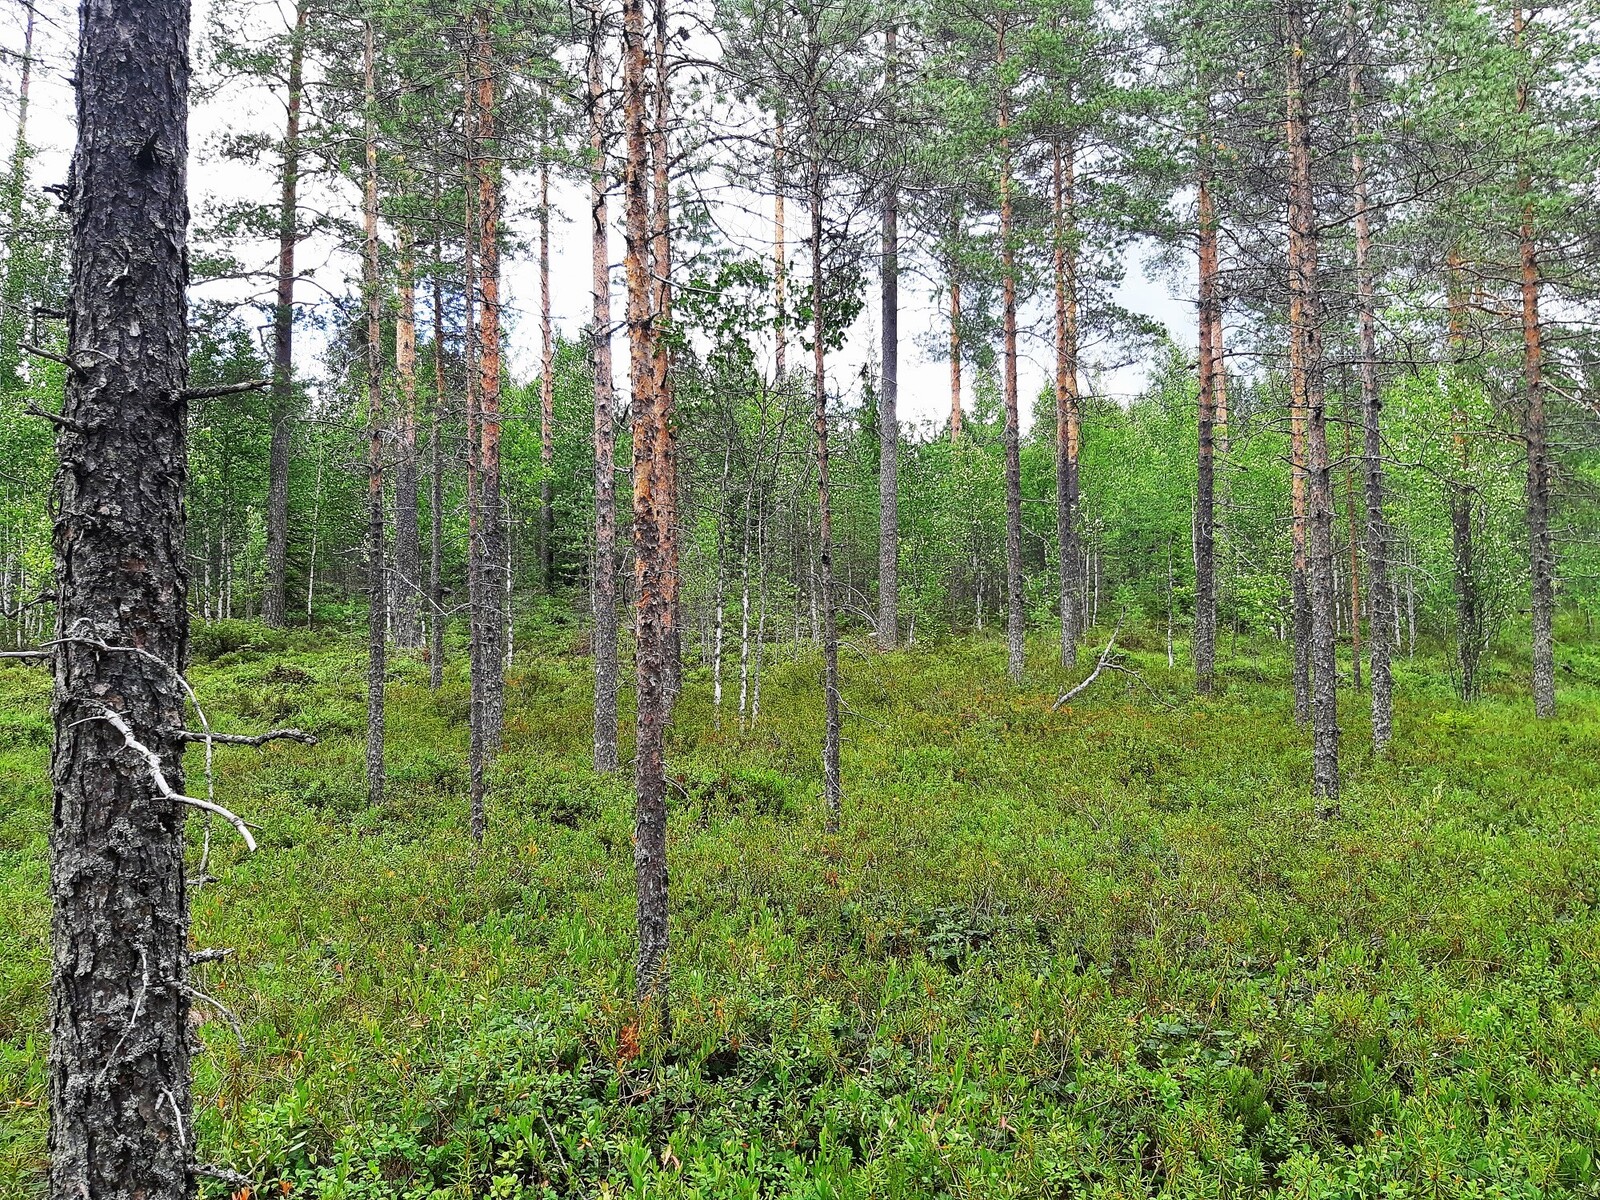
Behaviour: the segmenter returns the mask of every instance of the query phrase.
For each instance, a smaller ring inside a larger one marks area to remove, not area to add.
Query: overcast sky
[[[36,150],[32,173],[35,185],[64,182],[73,139],[72,93],[66,82],[76,41],[76,8],[57,0],[40,0],[34,43],[35,62],[29,138]],[[275,162],[259,168],[219,158],[214,141],[222,130],[255,129],[275,133],[283,109],[269,95],[233,95],[196,106],[191,119],[191,207],[197,219],[213,204],[272,193]],[[900,414],[908,425],[943,422],[949,407],[949,363],[929,352],[948,338],[943,301],[920,274],[904,272],[900,292]],[[587,185],[558,180],[552,187],[552,282],[554,322],[559,335],[574,339],[582,333],[590,310]],[[503,264],[507,358],[516,378],[534,375],[539,358],[537,267],[532,254],[507,256]],[[1156,278],[1143,251],[1135,246],[1117,300],[1123,307],[1163,322],[1181,344],[1192,342],[1192,301],[1173,294],[1192,291],[1192,281]],[[830,374],[847,402],[857,396],[862,365],[878,360],[877,282],[869,278],[867,301],[843,349],[830,356]],[[4,142],[8,159],[15,128],[18,69],[25,12],[18,0],[8,0],[0,42],[6,49]],[[1018,363],[1025,424],[1035,396],[1053,372],[1051,348],[1042,339],[1024,338]],[[770,212],[770,201],[745,194],[730,202],[725,224],[752,251],[770,252],[770,227],[742,209]],[[1147,363],[1096,369],[1092,354],[1085,368],[1084,388],[1121,398],[1137,393],[1147,381]],[[301,252],[299,267],[312,270],[321,287],[340,292],[359,266],[325,245],[309,244]],[[534,240],[533,181],[515,175],[508,183],[505,207],[507,230],[526,245]],[[315,372],[320,339],[303,336],[296,342],[301,369]],[[252,289],[230,284],[206,287],[200,295],[238,300]],[[206,0],[197,0],[194,21],[197,35],[205,29]],[[325,294],[308,283],[299,288],[299,299],[313,303]],[[275,248],[263,245],[247,265],[266,266]],[[1048,330],[1048,313],[1040,309],[1023,317]],[[970,408],[972,379],[969,367],[964,394]],[[352,188],[345,197],[352,207],[360,198]],[[620,253],[620,237],[613,235],[613,255]],[[791,226],[801,214],[791,201]],[[902,245],[903,262],[915,248]]]

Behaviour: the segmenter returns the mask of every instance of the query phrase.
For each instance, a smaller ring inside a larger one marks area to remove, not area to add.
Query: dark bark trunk
[[[950,305],[949,315],[950,403],[949,433],[952,441],[958,440],[962,431],[962,363],[961,326],[961,285],[956,266],[953,261],[950,269],[949,288]]]
[[[1524,197],[1519,235],[1520,283],[1525,393],[1523,428],[1527,454],[1526,506],[1529,541],[1531,608],[1532,689],[1536,718],[1545,719],[1555,717],[1555,685],[1553,632],[1555,560],[1550,531],[1550,471],[1545,414],[1542,331],[1539,310],[1540,275],[1537,254],[1530,180],[1525,171],[1519,180],[1519,190]],[[1528,111],[1530,88],[1525,79],[1518,78],[1516,98],[1519,115]],[[1513,11],[1513,31],[1518,47],[1522,45],[1525,27],[1524,14],[1519,7]]]
[[[538,220],[539,234],[540,327],[541,343],[540,416],[540,456],[541,470],[538,546],[541,587],[548,593],[553,583],[553,444],[554,422],[554,354],[549,245],[550,232],[548,147],[544,144],[548,134],[541,133],[539,176],[540,207]]]
[[[775,338],[775,378],[781,383],[786,371],[787,316],[786,311],[786,270],[785,156],[785,123],[780,114],[775,123],[774,138],[774,294],[777,319]]]
[[[24,210],[30,149],[27,139],[36,15],[36,9],[29,4],[25,9],[24,37],[20,60],[20,72],[15,136],[7,178],[7,225],[9,246],[3,280],[0,286],[0,392],[13,393],[23,385],[19,376],[21,345],[27,326],[28,271],[22,253]]]
[[[673,616],[667,627],[668,720],[682,688],[682,609],[677,580],[678,542],[678,497],[679,483],[673,420],[673,387],[670,343],[662,336],[653,336],[654,400],[660,411],[659,424],[663,434],[656,451],[662,456],[663,488],[659,518],[664,558],[668,566],[662,577]],[[655,285],[654,312],[655,330],[668,328],[672,314],[669,127],[671,99],[667,53],[667,0],[656,0],[654,8],[653,87],[654,112],[650,130],[650,149],[652,176],[652,272]]]
[[[1389,573],[1389,534],[1384,508],[1381,419],[1383,399],[1378,376],[1375,312],[1375,288],[1371,257],[1372,237],[1366,163],[1362,148],[1362,89],[1360,61],[1352,54],[1350,81],[1352,168],[1355,202],[1355,257],[1363,439],[1363,463],[1368,584],[1371,715],[1375,753],[1384,753],[1392,736],[1392,648],[1397,636],[1395,599]],[[1346,8],[1352,47],[1358,43],[1359,31],[1353,2]]]
[[[421,604],[423,594],[418,503],[418,472],[415,281],[415,256],[413,238],[407,225],[400,230],[399,279],[395,354],[398,389],[397,431],[394,488],[394,640],[398,646],[414,650],[422,645]]]
[[[468,597],[469,705],[469,828],[475,843],[481,843],[486,828],[485,791],[486,752],[484,638],[483,630],[485,559],[482,537],[480,388],[477,314],[479,303],[476,256],[479,238],[478,175],[481,169],[478,144],[477,91],[474,80],[476,61],[471,28],[467,28],[468,48],[464,59],[462,128],[464,145],[463,182],[464,208],[463,254],[466,498],[468,528],[466,566]]]
[[[485,800],[488,771],[498,750],[502,722],[505,647],[509,598],[502,573],[505,544],[500,462],[501,363],[499,331],[499,152],[496,129],[493,34],[489,12],[480,8],[474,15],[473,60],[473,101],[476,202],[475,206],[477,321],[476,345],[477,457],[477,530],[468,554],[476,559],[477,594],[473,602],[479,733],[477,767],[470,782],[474,838],[480,842],[486,830]]]
[[[595,543],[592,585],[594,613],[595,710],[592,760],[597,773],[618,770],[618,615],[617,611],[614,399],[611,333],[605,118],[604,28],[598,3],[591,11],[587,71],[590,148],[592,295],[592,360],[594,396],[593,432],[595,455]]]
[[[1461,377],[1467,354],[1466,336],[1467,304],[1463,278],[1464,266],[1458,251],[1452,250],[1449,258],[1448,327],[1453,367],[1448,384],[1452,393],[1451,429],[1455,460],[1456,477],[1449,485],[1453,570],[1456,594],[1456,649],[1460,694],[1467,701],[1478,696],[1478,666],[1483,644],[1477,565],[1475,559],[1472,506],[1474,490],[1471,480],[1470,446],[1466,431],[1467,418],[1456,393],[1463,384]]]
[[[837,616],[834,596],[833,545],[826,366],[823,242],[824,199],[815,108],[810,114],[811,188],[810,197],[812,274],[814,431],[817,458],[819,515],[818,557],[825,720],[823,755],[825,826],[829,833],[837,833],[842,819],[841,732]]]
[[[1216,213],[1210,190],[1209,167],[1209,132],[1198,149],[1200,172],[1198,183],[1198,287],[1199,371],[1197,481],[1194,523],[1194,550],[1196,590],[1192,649],[1198,695],[1210,695],[1214,688],[1216,625],[1215,531],[1215,448],[1217,363],[1214,342],[1216,326],[1218,259]]]
[[[650,146],[646,115],[646,57],[642,0],[623,0],[623,118],[626,146],[624,181],[627,299],[633,427],[633,520],[635,563],[637,731],[636,735],[634,852],[638,932],[635,989],[640,1008],[657,1013],[664,1028],[669,1022],[667,819],[664,741],[671,701],[669,667],[675,611],[669,579],[669,545],[663,536],[664,514],[671,513],[667,494],[672,485],[667,442],[672,432],[659,394],[653,304],[658,295],[651,285],[653,246],[649,197]]]
[[[1056,510],[1062,666],[1072,668],[1077,663],[1078,611],[1076,592],[1078,546],[1077,523],[1080,411],[1077,373],[1078,335],[1075,145],[1058,143],[1053,147],[1054,246],[1056,349],[1056,427],[1055,436]]]
[[[898,534],[898,488],[897,475],[899,436],[898,414],[898,206],[897,183],[891,179],[887,185],[882,214],[881,323],[882,383],[879,398],[878,425],[880,450],[878,479],[880,508],[878,562],[879,605],[877,638],[880,649],[895,649],[899,641]],[[888,119],[892,121],[895,77],[896,28],[891,25],[886,34],[886,95],[892,108]]]
[[[287,120],[281,169],[278,240],[279,244],[276,301],[273,314],[273,365],[270,396],[271,431],[266,529],[266,573],[261,602],[263,623],[276,628],[284,627],[287,617],[286,591],[290,460],[294,417],[293,356],[294,290],[298,236],[297,196],[300,152],[304,46],[309,6],[305,2],[297,5],[287,80]]]
[[[433,392],[430,409],[429,474],[430,535],[427,594],[429,605],[429,663],[430,689],[437,691],[442,684],[445,623],[442,578],[443,518],[443,487],[441,434],[445,402],[444,334],[440,239],[436,231],[434,243],[434,270],[431,280],[433,351]]]
[[[381,805],[384,794],[384,764],[387,609],[383,481],[382,307],[379,272],[377,147],[374,31],[370,19],[365,26],[364,49],[365,169],[363,210],[365,241],[363,288],[367,314],[367,439],[368,443],[367,586],[369,607],[366,766],[369,805]]]
[[[1312,798],[1322,815],[1336,814],[1339,802],[1339,735],[1336,687],[1336,608],[1338,601],[1333,565],[1333,495],[1322,375],[1317,233],[1311,161],[1311,141],[1304,87],[1304,13],[1297,0],[1289,8],[1287,118],[1290,164],[1291,303],[1297,308],[1297,335],[1302,351],[1300,388],[1306,415],[1307,549],[1309,584],[1313,758]]]
[[[1003,363],[1005,418],[1004,433],[1005,465],[1008,675],[1015,683],[1023,679],[1025,648],[1025,622],[1021,542],[1020,422],[1017,370],[1017,289],[1013,223],[1009,98],[1002,95],[998,112],[1000,139],[1000,229],[1003,283]],[[1005,29],[1003,23],[997,41],[997,64],[1003,69],[1006,62]]]
[[[58,450],[54,536],[58,639],[91,638],[140,652],[106,652],[76,641],[60,641],[54,660],[51,859],[50,1134],[49,1195],[100,1200],[187,1200],[194,1192],[186,956],[189,921],[183,858],[184,808],[154,787],[152,773],[104,716],[112,710],[159,759],[169,784],[181,790],[184,698],[178,674],[187,650],[185,535],[187,126],[189,5],[183,0],[132,0],[119,6],[87,5],[82,12],[77,69],[77,145],[70,178],[71,247],[68,372]]]

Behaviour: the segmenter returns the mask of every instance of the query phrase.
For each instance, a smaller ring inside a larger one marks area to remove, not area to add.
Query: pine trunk
[[[1291,298],[1296,311],[1295,334],[1301,348],[1299,392],[1304,398],[1306,436],[1307,548],[1311,637],[1311,708],[1313,739],[1312,797],[1320,815],[1335,814],[1339,803],[1339,734],[1336,685],[1336,607],[1339,601],[1334,577],[1333,532],[1334,505],[1322,375],[1317,233],[1311,163],[1311,141],[1304,87],[1304,13],[1298,0],[1289,9],[1288,81],[1287,94],[1290,171]]]
[[[365,171],[363,217],[364,229],[363,288],[367,314],[366,340],[368,476],[367,544],[368,638],[368,695],[366,765],[369,806],[381,805],[384,795],[384,764],[387,609],[383,481],[382,304],[379,276],[377,143],[374,30],[370,19],[365,25],[364,46]]]
[[[554,344],[550,268],[550,250],[549,167],[546,148],[542,137],[539,170],[540,209],[538,221],[539,235],[540,328],[541,344],[540,407],[540,456],[541,470],[538,544],[541,586],[547,593],[553,585],[553,521]]]
[[[1192,650],[1198,695],[1210,695],[1214,688],[1216,626],[1215,533],[1215,448],[1217,363],[1214,342],[1216,326],[1218,258],[1216,214],[1210,188],[1208,135],[1198,150],[1200,165],[1198,184],[1198,322],[1199,366],[1197,482],[1194,521],[1194,552],[1196,587]]]
[[[273,313],[273,362],[270,396],[271,438],[269,452],[269,480],[266,519],[266,571],[261,602],[263,623],[278,629],[287,621],[287,561],[290,457],[294,415],[293,364],[294,291],[298,237],[298,184],[303,86],[303,59],[309,4],[303,1],[297,5],[288,66],[286,106],[287,116],[280,184],[276,301]]]
[[[623,120],[626,148],[624,177],[627,299],[633,417],[633,519],[635,562],[637,732],[635,756],[635,821],[634,840],[638,933],[635,987],[639,1006],[656,1011],[664,1027],[668,1021],[668,878],[666,856],[666,784],[664,742],[670,704],[668,656],[675,613],[669,576],[669,546],[662,533],[671,478],[667,439],[672,435],[657,387],[651,220],[649,197],[650,148],[646,115],[644,20],[642,0],[623,0]]]
[[[833,520],[830,487],[829,424],[826,385],[826,353],[823,294],[824,280],[823,245],[824,196],[821,166],[817,159],[819,140],[816,126],[817,114],[812,110],[810,146],[812,154],[810,207],[812,272],[814,432],[817,460],[819,517],[817,590],[820,594],[825,730],[823,753],[824,798],[826,810],[825,828],[831,833],[839,832],[842,817],[841,732],[837,621],[833,576]]]
[[[398,399],[394,499],[394,640],[399,647],[417,650],[422,644],[421,605],[423,595],[418,500],[418,470],[415,280],[415,253],[413,236],[408,225],[402,224],[399,236],[399,278],[395,352]]]
[[[1362,66],[1352,54],[1350,86],[1352,165],[1355,205],[1355,259],[1363,437],[1363,464],[1368,582],[1370,687],[1374,751],[1383,754],[1393,734],[1391,650],[1398,639],[1398,613],[1389,572],[1389,533],[1384,508],[1381,418],[1383,401],[1378,375],[1371,222],[1366,163],[1362,147]],[[1353,1],[1345,7],[1352,46],[1358,43],[1359,31]]]
[[[878,570],[879,597],[877,639],[880,649],[891,650],[899,644],[898,552],[899,546],[897,469],[899,440],[898,403],[898,187],[892,179],[887,185],[882,211],[881,328],[882,376],[878,407],[880,516],[879,523]],[[895,83],[896,28],[891,24],[886,34],[886,68],[885,93],[891,106],[891,123]]]
[[[590,152],[592,294],[592,356],[594,399],[593,436],[594,441],[595,537],[592,583],[594,619],[595,702],[593,760],[596,772],[607,773],[618,770],[619,621],[616,582],[615,425],[611,333],[605,101],[606,91],[603,56],[604,29],[598,3],[591,13],[587,70]]]
[[[442,577],[443,521],[443,488],[441,435],[445,404],[444,333],[440,241],[436,232],[434,244],[434,270],[431,281],[433,353],[433,391],[430,408],[429,467],[429,498],[430,520],[428,579],[427,592],[429,608],[429,665],[430,689],[437,691],[442,684],[445,623]]]
[[[1024,672],[1025,622],[1021,552],[1020,426],[1018,385],[1017,274],[1013,241],[1013,207],[1009,99],[1002,95],[998,113],[1000,140],[1000,228],[1003,286],[1003,363],[1005,418],[1004,433],[1005,466],[1008,676],[1018,683]],[[997,63],[1003,71],[1006,62],[1005,29],[1003,24],[997,41]]]
[[[1519,236],[1521,312],[1525,392],[1523,430],[1527,453],[1526,505],[1529,540],[1531,599],[1532,686],[1536,717],[1546,719],[1555,717],[1555,683],[1553,635],[1555,560],[1550,531],[1550,468],[1545,414],[1542,331],[1539,310],[1540,277],[1534,227],[1534,211],[1531,199],[1524,199]],[[1519,77],[1516,94],[1519,115],[1527,111],[1530,98],[1528,83]],[[1523,41],[1526,20],[1520,7],[1513,12],[1513,31],[1519,48]],[[1531,185],[1525,171],[1519,180],[1519,191],[1527,198]]]
[[[56,639],[91,638],[141,653],[107,653],[77,641],[58,640],[54,660],[51,864],[51,992],[49,1006],[50,1196],[110,1200],[188,1200],[194,1193],[187,960],[189,920],[184,871],[184,809],[153,786],[152,776],[104,716],[111,708],[155,755],[171,787],[182,789],[183,666],[188,636],[185,530],[187,128],[189,7],[185,0],[130,0],[82,9],[76,77],[78,138],[68,198],[71,226],[68,355],[83,367],[68,372],[57,450],[55,534]]]
[[[1055,391],[1056,407],[1055,456],[1057,547],[1059,566],[1059,602],[1061,622],[1061,663],[1068,668],[1076,666],[1078,651],[1078,610],[1076,590],[1078,544],[1077,523],[1080,410],[1077,372],[1078,336],[1075,145],[1057,142],[1053,148],[1053,185],[1056,363]]]
[[[1458,250],[1452,250],[1449,258],[1448,307],[1448,334],[1454,367],[1446,380],[1451,394],[1451,430],[1457,476],[1449,485],[1453,570],[1456,594],[1457,668],[1462,699],[1471,700],[1478,696],[1478,666],[1483,644],[1477,565],[1474,557],[1472,508],[1474,488],[1471,479],[1470,445],[1466,434],[1467,416],[1461,406],[1459,392],[1464,382],[1461,377],[1467,356],[1467,302],[1463,276],[1465,268]]]

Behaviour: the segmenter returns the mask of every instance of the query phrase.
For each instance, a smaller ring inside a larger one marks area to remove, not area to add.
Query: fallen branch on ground
[[[275,729],[256,735],[210,733],[184,729],[173,732],[180,741],[187,743],[210,743],[228,745],[260,746],[274,740],[291,740],[307,745],[318,745],[318,739],[315,735],[293,728]]]
[[[1090,675],[1077,685],[1057,698],[1050,711],[1058,711],[1065,704],[1086,690],[1110,664],[1110,660],[1121,625],[1120,620]]]

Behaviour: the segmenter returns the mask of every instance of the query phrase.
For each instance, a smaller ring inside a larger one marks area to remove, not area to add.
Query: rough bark
[[[442,683],[445,623],[442,578],[443,521],[443,488],[441,435],[445,405],[444,332],[440,240],[436,231],[434,243],[434,269],[431,280],[433,356],[433,390],[430,404],[429,467],[429,499],[430,521],[427,593],[429,612],[429,687],[437,692]]]
[[[394,596],[393,632],[396,645],[413,650],[422,646],[421,604],[422,592],[418,489],[417,384],[416,374],[415,247],[410,226],[402,222],[399,234],[398,289],[395,348],[397,398],[394,479]]]
[[[262,619],[269,627],[283,628],[288,617],[286,592],[290,456],[294,417],[293,364],[294,289],[298,238],[298,185],[303,87],[304,48],[309,6],[303,2],[296,7],[287,76],[286,119],[280,182],[276,300],[273,312],[273,362],[270,396],[271,436],[269,454],[269,479],[266,520],[266,571],[262,596]]]
[[[1357,322],[1363,437],[1363,466],[1368,584],[1369,632],[1368,646],[1374,752],[1383,754],[1392,736],[1392,646],[1398,635],[1390,629],[1396,615],[1395,600],[1389,574],[1389,534],[1384,508],[1381,417],[1383,401],[1378,375],[1371,221],[1366,163],[1362,147],[1362,70],[1358,55],[1353,55],[1350,68],[1351,157],[1355,207],[1355,264],[1357,297]],[[1359,30],[1353,1],[1345,6],[1352,46],[1358,43]]]
[[[1529,177],[1524,169],[1517,188],[1524,198],[1519,229],[1520,288],[1524,378],[1523,432],[1527,456],[1526,510],[1529,539],[1532,688],[1536,718],[1545,719],[1555,717],[1555,684],[1553,632],[1555,560],[1550,530],[1551,484],[1545,412],[1542,331],[1539,310],[1540,275]],[[1517,79],[1516,102],[1519,114],[1527,112],[1531,92],[1526,78]],[[1513,33],[1519,47],[1524,39],[1526,19],[1520,7],[1513,10]]]
[[[898,405],[898,184],[892,179],[887,183],[882,212],[881,304],[881,384],[878,409],[879,455],[879,497],[880,507],[878,561],[879,594],[877,640],[881,650],[895,649],[899,639],[898,559],[899,547],[897,466],[899,441]],[[893,121],[895,77],[896,29],[892,24],[886,32],[886,68],[885,91],[890,107],[889,122]]]
[[[774,297],[777,316],[775,335],[775,378],[781,383],[786,371],[786,334],[787,328],[786,299],[787,266],[786,259],[785,170],[785,123],[780,113],[775,123],[773,168],[774,176]]]
[[[1078,609],[1076,591],[1078,546],[1077,531],[1078,518],[1080,410],[1077,372],[1078,336],[1075,145],[1058,141],[1053,148],[1053,190],[1056,360],[1055,388],[1056,410],[1055,452],[1057,549],[1058,553],[1061,661],[1067,669],[1076,665],[1078,648]]]
[[[27,138],[33,59],[33,49],[37,10],[30,4],[25,7],[24,32],[21,54],[15,134],[7,178],[7,226],[9,246],[0,293],[0,392],[14,392],[20,388],[20,345],[25,334],[28,285],[26,265],[21,254],[28,165],[31,153]]]
[[[1337,811],[1339,802],[1339,734],[1336,693],[1336,608],[1338,600],[1333,563],[1333,495],[1322,375],[1317,230],[1312,176],[1310,128],[1304,89],[1304,12],[1300,0],[1293,0],[1289,9],[1287,59],[1287,118],[1290,166],[1291,297],[1297,302],[1297,335],[1301,348],[1299,392],[1304,396],[1306,437],[1307,549],[1309,587],[1313,753],[1312,799],[1324,816]]]
[[[365,26],[363,59],[365,164],[363,218],[365,251],[363,258],[363,287],[367,316],[366,340],[368,476],[367,544],[368,638],[368,672],[366,766],[369,805],[381,805],[384,794],[384,764],[387,609],[383,479],[382,302],[379,277],[378,190],[374,30],[370,19]]]
[[[598,2],[591,10],[587,71],[589,113],[592,288],[591,346],[594,396],[593,416],[595,513],[592,590],[594,615],[595,708],[592,759],[596,772],[609,773],[618,770],[618,617],[616,583],[616,533],[614,400],[611,334],[605,106],[606,91],[603,56],[604,27]]]
[[[1017,370],[1017,272],[1013,242],[1013,197],[1009,97],[1002,94],[997,115],[1000,138],[1000,234],[1002,258],[1005,487],[1006,511],[1007,617],[1008,676],[1019,683],[1024,672],[1025,622],[1021,552],[1020,422]],[[1002,22],[997,39],[997,63],[1003,71],[1006,60],[1005,26]]]
[[[484,655],[486,642],[481,622],[486,603],[484,592],[485,560],[482,531],[479,349],[477,247],[479,239],[478,190],[479,159],[475,58],[470,44],[464,59],[463,98],[463,193],[464,197],[463,270],[466,483],[469,686],[469,828],[474,841],[481,844],[486,828],[485,795],[486,748]]]
[[[642,0],[623,0],[623,121],[626,150],[624,175],[627,305],[633,421],[633,507],[637,710],[634,850],[638,932],[635,987],[640,1008],[656,1012],[664,1026],[668,1019],[668,874],[666,856],[666,786],[664,742],[670,704],[668,666],[671,628],[676,615],[668,582],[668,547],[662,537],[662,518],[671,481],[665,442],[671,435],[656,385],[656,347],[651,279],[653,251],[649,189],[650,153],[646,114],[644,14]]]
[[[552,315],[549,240],[550,236],[549,171],[547,147],[542,143],[547,135],[542,132],[539,171],[539,259],[541,366],[540,387],[540,456],[541,470],[538,545],[541,587],[548,592],[553,582],[553,531],[554,337]]]
[[[502,577],[505,537],[501,490],[501,373],[498,222],[500,200],[493,37],[490,13],[481,7],[474,16],[473,59],[475,178],[476,291],[477,441],[477,531],[469,552],[477,561],[478,593],[473,603],[479,702],[479,764],[470,782],[474,837],[480,842],[486,827],[484,804],[487,774],[499,747],[503,707],[505,637],[509,624],[509,596]]]
[[[957,269],[952,262],[949,281],[949,349],[950,371],[950,409],[949,432],[952,441],[958,440],[962,431],[962,368],[961,319],[961,284]]]
[[[810,142],[812,150],[810,205],[811,229],[810,233],[812,308],[814,431],[818,480],[819,522],[817,556],[820,605],[825,723],[823,754],[824,795],[827,832],[837,833],[842,818],[841,735],[837,616],[834,594],[832,509],[830,487],[829,423],[826,384],[824,293],[823,230],[825,200],[821,168],[815,157],[819,142],[815,109],[808,115],[812,123]]]
[[[1216,214],[1210,187],[1209,160],[1211,152],[1207,133],[1198,149],[1198,289],[1199,373],[1197,479],[1194,524],[1194,548],[1196,591],[1192,649],[1198,695],[1210,695],[1214,688],[1216,626],[1215,523],[1215,447],[1217,367],[1214,340],[1216,325],[1218,259]]]
[[[1456,474],[1449,487],[1453,571],[1456,595],[1456,639],[1458,684],[1462,698],[1470,701],[1478,696],[1478,665],[1484,643],[1472,516],[1474,490],[1471,480],[1470,444],[1466,433],[1467,417],[1460,404],[1461,375],[1467,354],[1466,336],[1467,302],[1463,276],[1465,268],[1458,250],[1449,253],[1447,297],[1448,331],[1453,367],[1446,380],[1451,393],[1451,432]]]
[[[57,442],[55,557],[57,639],[88,637],[143,652],[106,652],[76,641],[59,641],[54,658],[51,863],[50,1128],[49,1195],[104,1200],[187,1200],[194,1192],[186,954],[189,922],[183,858],[183,808],[155,788],[150,771],[102,714],[112,709],[157,756],[169,783],[182,787],[183,694],[177,673],[187,650],[185,531],[187,127],[189,6],[186,0],[131,0],[118,6],[87,4],[82,11],[77,69],[77,144],[70,177],[71,260],[66,389]]]
[[[664,334],[672,322],[670,156],[668,134],[671,107],[670,74],[667,52],[667,0],[655,0],[653,51],[653,118],[650,122],[652,270],[654,285],[654,328]],[[658,422],[663,434],[656,450],[662,455],[663,489],[658,518],[666,567],[663,577],[674,619],[667,625],[668,719],[682,689],[682,612],[678,584],[678,471],[672,411],[674,386],[671,371],[671,346],[665,335],[653,339],[653,397],[659,411]]]

